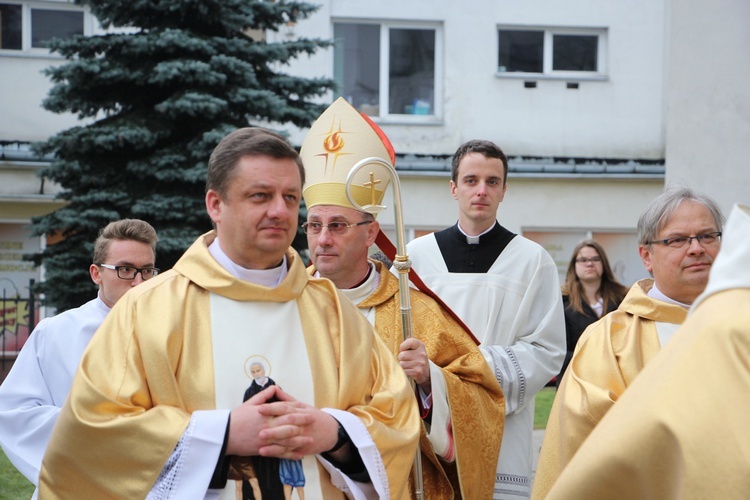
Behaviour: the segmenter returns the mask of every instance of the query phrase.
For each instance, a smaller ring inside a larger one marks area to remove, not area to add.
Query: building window
[[[499,28],[498,33],[498,74],[506,76],[513,74],[539,74],[553,77],[557,76],[565,78],[576,77],[596,77],[605,75],[604,58],[606,34],[605,29],[573,29],[551,28],[543,29]]]
[[[67,38],[83,34],[83,12],[61,10],[35,9],[31,8],[31,45],[35,48],[44,48],[49,40],[56,37]]]
[[[418,121],[438,114],[440,104],[437,100],[440,77],[438,57],[441,31],[437,25],[413,25],[336,22],[334,26],[334,77],[337,83],[338,95],[343,96],[360,111],[374,117],[387,117]]]
[[[31,49],[45,49],[50,39],[58,37],[65,38],[77,35],[84,34],[84,12],[79,8],[51,8],[50,4],[25,3],[21,4],[0,3],[0,50],[12,50],[19,51]]]

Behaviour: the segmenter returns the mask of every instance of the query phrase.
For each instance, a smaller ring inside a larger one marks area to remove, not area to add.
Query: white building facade
[[[428,0],[366,2],[357,0],[328,0],[312,18],[268,36],[276,40],[309,37],[336,39],[335,47],[295,64],[291,70],[300,75],[334,77],[343,96],[382,127],[397,150],[408,238],[454,224],[458,210],[448,188],[450,154],[467,139],[489,139],[501,146],[511,159],[508,192],[497,216],[501,224],[543,244],[557,261],[562,277],[573,247],[583,237],[593,237],[605,246],[617,276],[627,285],[647,275],[637,254],[635,226],[642,209],[669,184],[681,183],[713,196],[727,213],[734,202],[750,202],[750,171],[741,165],[750,149],[750,86],[743,84],[750,75],[748,15],[750,4],[741,0],[700,1],[568,2],[475,1],[469,4]],[[382,214],[380,223],[392,230],[389,214]],[[305,131],[292,131],[292,136],[299,142]]]
[[[714,196],[727,213],[733,202],[750,203],[750,173],[744,163],[750,154],[750,27],[750,3],[744,0],[634,0],[629,2],[482,0],[467,3],[438,0],[393,1],[319,0],[320,8],[311,18],[266,35],[271,42],[301,37],[336,39],[335,46],[280,69],[299,75],[335,78],[343,95],[380,125],[395,146],[401,178],[407,238],[454,224],[458,211],[448,187],[450,155],[467,139],[489,139],[501,146],[511,159],[508,190],[498,216],[501,225],[542,243],[556,259],[562,275],[574,245],[583,237],[594,237],[604,245],[619,278],[627,285],[646,275],[636,251],[635,225],[642,209],[670,183],[683,183]],[[42,47],[45,36],[101,32],[93,16],[70,1],[0,0],[0,249],[0,289],[9,281],[22,290],[30,278],[41,279],[41,274],[18,259],[20,254],[37,251],[45,241],[27,235],[30,218],[61,206],[53,197],[59,189],[35,175],[43,163],[29,154],[28,145],[78,123],[74,116],[50,114],[40,105],[52,85],[41,70],[62,61]],[[386,213],[378,217],[387,231],[393,231],[392,215]],[[300,145],[306,130],[288,129],[294,143]]]
[[[374,119],[386,132],[399,156],[407,238],[454,224],[458,209],[448,190],[450,156],[461,143],[471,139],[489,139],[501,146],[511,159],[508,191],[498,216],[500,223],[543,244],[555,258],[563,274],[574,245],[584,237],[594,237],[605,245],[620,277],[627,285],[646,275],[636,251],[635,226],[641,209],[664,188],[667,3],[643,1],[595,6],[585,1],[567,2],[564,9],[554,2],[481,1],[468,5],[446,1],[375,2],[333,0],[325,3],[315,16],[275,35],[277,40],[299,37],[334,38],[336,46],[292,67],[299,75],[335,77],[343,96]],[[387,213],[379,218],[384,227],[393,226]]]

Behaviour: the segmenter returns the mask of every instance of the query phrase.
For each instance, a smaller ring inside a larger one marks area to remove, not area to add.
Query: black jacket
[[[556,381],[558,386],[566,369],[571,359],[577,343],[584,330],[591,324],[600,319],[586,301],[582,301],[582,308],[585,314],[579,313],[570,306],[569,297],[566,293],[563,297],[563,302],[565,319],[567,352],[560,372]],[[601,317],[618,308],[619,304],[609,302]]]

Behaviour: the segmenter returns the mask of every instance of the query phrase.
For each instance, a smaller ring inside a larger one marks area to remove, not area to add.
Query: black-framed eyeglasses
[[[704,247],[712,245],[719,242],[723,232],[713,232],[692,236],[681,236],[669,238],[661,240],[648,241],[647,244],[660,244],[674,248],[681,248],[688,244],[692,243],[692,240],[697,240],[700,245]]]
[[[330,233],[338,235],[345,234],[350,227],[365,225],[373,222],[373,220],[367,220],[356,223],[338,222],[331,222],[327,224],[323,224],[320,222],[304,222],[301,226],[306,234],[311,235],[316,235],[320,233],[325,226],[328,229]]]
[[[599,263],[603,260],[598,256],[594,256],[596,257],[586,258],[582,257],[575,260],[576,264],[582,264],[584,265],[590,262],[595,264]]]
[[[144,281],[150,279],[159,274],[160,270],[157,268],[139,268],[131,266],[120,266],[104,264],[97,264],[98,266],[116,271],[118,278],[125,280],[132,280],[140,273]]]

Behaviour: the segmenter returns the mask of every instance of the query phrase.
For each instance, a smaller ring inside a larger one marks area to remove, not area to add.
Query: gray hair
[[[668,223],[673,213],[684,200],[704,205],[712,215],[718,231],[722,231],[724,221],[724,217],[715,201],[703,194],[698,193],[686,187],[671,187],[666,189],[664,193],[660,195],[652,201],[640,217],[637,224],[638,236],[638,245],[648,246],[649,242],[656,239],[661,228]]]

